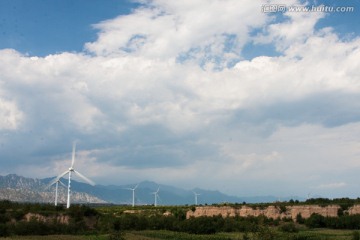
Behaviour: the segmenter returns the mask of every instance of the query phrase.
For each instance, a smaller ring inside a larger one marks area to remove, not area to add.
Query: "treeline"
[[[305,225],[310,228],[319,228],[340,229],[351,229],[356,230],[360,229],[360,215],[344,215],[337,217],[325,217],[321,215],[317,214],[312,214],[308,219],[304,220]]]
[[[353,199],[347,198],[336,198],[332,199],[324,198],[309,198],[308,200],[302,201],[290,199],[289,201],[285,201],[270,203],[248,203],[244,202],[240,203],[230,203],[216,204],[212,204],[212,206],[230,206],[235,208],[240,207],[244,205],[254,208],[254,209],[259,208],[265,208],[269,206],[279,206],[281,207],[297,205],[319,205],[325,207],[323,206],[334,205],[338,205],[340,206],[342,210],[346,210],[350,207],[354,205],[360,204],[360,198]]]
[[[323,198],[310,198],[312,199],[307,199],[305,202],[305,204],[318,205],[324,206],[331,205],[337,205],[341,206],[344,210],[349,208],[351,206],[358,204],[360,204],[360,198],[353,199],[347,198],[337,198],[333,199]]]
[[[267,226],[278,226],[280,221],[278,220],[269,219],[263,216],[255,217],[232,217],[224,218],[220,216],[208,217],[205,216],[201,217],[186,219],[180,219],[174,216],[165,216],[161,215],[155,216],[149,216],[147,217],[143,215],[133,214],[125,214],[105,222],[115,225],[119,225],[122,230],[165,230],[195,234],[213,234],[219,232],[254,232],[258,231],[258,226],[266,225]],[[107,229],[111,231],[111,227]]]

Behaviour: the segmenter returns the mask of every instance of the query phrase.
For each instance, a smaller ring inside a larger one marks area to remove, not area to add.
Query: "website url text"
[[[284,4],[266,4],[261,6],[261,11],[264,13],[272,13],[283,12],[281,13],[288,12],[318,12],[335,13],[339,13],[354,12],[355,8],[352,6],[337,6],[339,7],[331,6],[327,6],[323,5],[317,6],[288,6]]]

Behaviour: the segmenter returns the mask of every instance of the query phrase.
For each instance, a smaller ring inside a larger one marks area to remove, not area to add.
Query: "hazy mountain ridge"
[[[22,189],[39,189],[43,187],[44,187],[44,182],[41,180],[37,179],[27,178],[14,174],[10,174],[6,176],[0,176],[0,188]]]
[[[54,202],[55,190],[55,185],[47,189],[48,183],[54,178],[38,179],[28,178],[16,175],[17,174],[10,174],[6,176],[0,176],[0,199],[3,199],[20,202],[36,202],[47,203]],[[105,203],[105,201],[85,192],[81,192],[74,190],[76,191],[72,191],[72,201],[80,203]],[[60,185],[59,184],[58,192],[59,194],[58,199],[59,203],[65,203],[67,198],[67,189]]]
[[[117,186],[113,185],[106,186],[102,185],[98,185],[92,186],[88,184],[72,180],[72,202],[81,203],[103,203],[126,204],[131,204],[132,200],[132,191],[128,188],[133,188],[138,185],[135,191],[135,203],[141,205],[150,205],[154,203],[154,193],[159,187],[159,192],[158,205],[176,205],[195,204],[194,192],[198,193],[198,204],[229,203],[240,203],[245,202],[249,203],[266,202],[272,202],[278,199],[272,196],[254,197],[239,197],[227,195],[218,191],[206,190],[197,188],[192,190],[187,190],[171,186],[159,184],[149,181],[144,181],[137,184],[129,184]],[[0,176],[0,199],[6,199],[14,201],[27,202],[54,202],[54,198],[55,186],[46,188],[49,183],[53,178],[36,179],[19,176],[15,174],[10,174],[6,176]],[[59,184],[59,203],[66,203],[67,189]],[[67,185],[67,179],[63,179],[63,183]]]

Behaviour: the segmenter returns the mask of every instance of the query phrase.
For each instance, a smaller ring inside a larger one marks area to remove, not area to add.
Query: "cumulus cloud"
[[[0,114],[2,117],[0,121],[0,130],[16,130],[21,123],[22,119],[23,121],[23,116],[22,112],[18,109],[17,105],[13,102],[8,101],[0,99]]]
[[[283,15],[284,21],[280,22],[274,22],[264,27],[263,32],[254,38],[255,43],[274,43],[278,51],[282,52],[292,45],[296,43],[303,43],[316,32],[315,25],[320,19],[325,17],[325,13],[318,11],[319,12],[291,11],[286,11]],[[285,3],[287,7],[296,6],[306,6],[306,4],[300,4],[299,1],[290,1]]]
[[[265,23],[267,16],[259,11],[259,4],[252,1],[239,2],[233,1],[207,1],[200,0],[183,3],[160,1],[145,1],[146,7],[136,9],[132,15],[123,16],[94,25],[100,32],[97,42],[87,43],[84,47],[90,52],[102,56],[117,55],[122,56],[135,55],[143,58],[172,59],[170,60],[188,61],[193,60],[203,65],[208,64],[224,65],[238,59],[242,48],[248,40],[250,31],[261,26]]]
[[[225,183],[232,192],[238,187],[230,183],[240,181],[246,183],[248,193],[255,184],[269,195],[275,189],[265,187],[268,182],[279,184],[285,181],[293,182],[294,186],[315,186],[308,178],[319,184],[325,181],[322,176],[336,170],[336,166],[341,163],[344,172],[357,164],[355,160],[359,155],[354,143],[359,127],[359,80],[360,38],[341,39],[330,28],[316,29],[315,25],[324,14],[286,13],[284,19],[277,19],[260,12],[261,4],[253,1],[192,1],[186,3],[160,1],[143,1],[143,5],[130,14],[117,17],[94,25],[99,32],[97,41],[85,43],[85,53],[62,53],[41,57],[23,55],[14,50],[0,50],[0,131],[14,131],[12,135],[4,135],[1,140],[4,144],[1,157],[15,159],[3,169],[38,164],[40,169],[54,169],[55,176],[70,156],[72,140],[79,139],[79,166],[88,169],[88,176],[104,182],[124,181],[134,175],[165,182],[172,181],[186,186],[197,179],[200,187],[223,187]],[[281,54],[277,56],[260,56],[246,60],[242,56],[243,47],[248,43],[261,44],[273,44]],[[354,136],[337,142],[337,136]],[[109,173],[103,176],[96,169]],[[49,170],[44,171],[43,175],[48,176]]]

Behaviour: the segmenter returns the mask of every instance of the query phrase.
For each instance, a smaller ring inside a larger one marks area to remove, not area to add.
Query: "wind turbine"
[[[199,204],[198,203],[198,196],[202,194],[199,194],[194,191],[193,191],[195,198],[195,205]]]
[[[131,190],[132,192],[132,207],[136,206],[135,205],[135,191],[139,184],[138,184],[133,188],[126,188],[127,190]]]
[[[72,160],[70,168],[58,176],[50,185],[51,185],[60,180],[61,178],[67,174],[68,174],[68,185],[67,204],[67,208],[71,207],[70,206],[71,185],[71,177],[72,173],[74,173],[94,187],[95,183],[80,173],[74,169],[75,155],[76,148],[76,144],[74,141],[73,145],[72,154]]]
[[[156,192],[151,193],[154,194],[155,201],[154,202],[154,206],[157,207],[157,200],[159,196],[158,195],[158,194],[160,187],[159,187]]]
[[[61,179],[54,179],[57,181],[55,182],[52,181],[46,188],[50,188],[54,183],[56,183],[55,192],[55,206],[57,206],[58,196],[58,187],[59,183],[66,188],[67,186],[63,183],[59,180]]]

